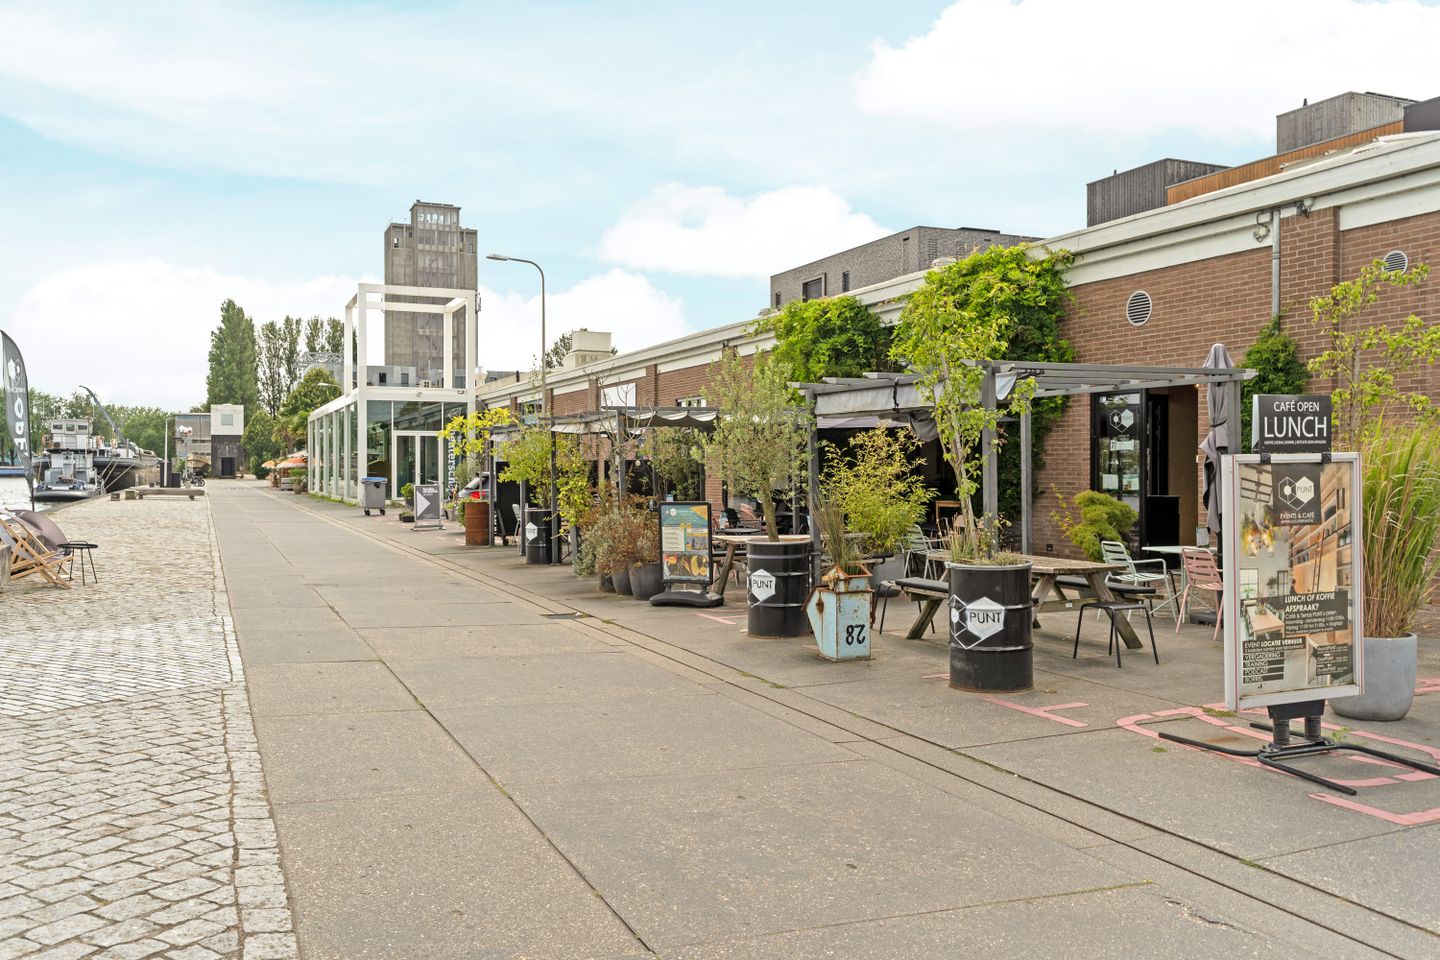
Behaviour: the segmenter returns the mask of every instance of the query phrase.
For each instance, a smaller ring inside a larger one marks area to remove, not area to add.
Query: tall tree
[[[260,404],[272,416],[277,413],[285,398],[298,381],[300,376],[301,332],[302,320],[288,315],[281,321],[268,321],[260,326],[258,341],[258,383]]]
[[[228,403],[244,405],[249,410],[256,409],[259,399],[255,331],[253,322],[233,300],[227,298],[221,306],[220,324],[211,334],[207,383],[207,405]]]
[[[311,412],[340,395],[341,391],[339,385],[327,370],[317,367],[308,371],[288,394],[275,419],[275,435],[292,451],[306,438],[308,417]]]
[[[343,346],[343,322],[336,317],[322,318],[317,315],[305,320],[304,331],[305,351],[312,352],[341,353]]]

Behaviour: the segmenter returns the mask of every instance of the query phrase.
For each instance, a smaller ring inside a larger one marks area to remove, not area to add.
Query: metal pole
[[[988,417],[996,408],[996,376],[993,363],[986,361],[983,375],[981,400],[987,415],[987,424],[982,433],[982,509],[985,523],[992,528],[998,515],[998,493],[997,460],[995,445],[995,429],[988,425]]]
[[[818,513],[819,509],[819,471],[818,422],[815,418],[815,395],[813,390],[806,390],[805,394],[811,417],[811,427],[808,432],[807,445],[808,462],[807,483],[807,508],[809,512],[809,531],[811,543],[812,565],[812,578],[818,575],[815,565],[819,563],[822,551],[819,535]],[[796,527],[794,532],[798,532],[798,516],[794,517]]]
[[[1026,406],[1020,417],[1021,505],[1022,514],[1021,525],[1021,552],[1028,555],[1032,553],[1032,495],[1033,491],[1032,472],[1032,417],[1030,408]]]

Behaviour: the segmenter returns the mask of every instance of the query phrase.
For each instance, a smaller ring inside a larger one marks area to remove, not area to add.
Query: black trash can
[[[1017,692],[1033,688],[1031,567],[1030,563],[1001,566],[948,564],[949,591],[950,687],[979,692]]]
[[[749,575],[747,597],[748,612],[747,629],[750,636],[784,638],[808,635],[810,629],[804,607],[810,587],[809,537],[795,537],[772,542],[761,537],[747,541]]]
[[[550,535],[551,511],[547,508],[527,508],[522,533],[525,546],[525,559],[527,564],[549,564],[553,546]]]

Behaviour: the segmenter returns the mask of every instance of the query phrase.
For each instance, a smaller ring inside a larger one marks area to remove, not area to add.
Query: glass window
[[[808,301],[823,296],[823,279],[818,277],[805,281],[802,286],[802,300]]]

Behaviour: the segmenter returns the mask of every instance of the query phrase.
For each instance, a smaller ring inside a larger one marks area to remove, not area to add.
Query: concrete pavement
[[[948,956],[977,948],[994,957],[1430,956],[1440,945],[1423,878],[1436,831],[1394,810],[1440,807],[1433,780],[1396,778],[1379,798],[1391,820],[1324,801],[1297,780],[1160,744],[1144,724],[1159,718],[1236,737],[1237,720],[1198,708],[1193,678],[1215,654],[1191,638],[1161,639],[1161,668],[1136,656],[1118,673],[1098,645],[1072,663],[1041,640],[1037,691],[993,702],[947,690],[941,644],[880,638],[875,661],[840,665],[819,661],[805,642],[748,640],[734,606],[707,612],[663,610],[598,594],[563,568],[524,568],[511,550],[463,548],[455,529],[435,534],[255,484],[212,485],[217,530],[303,957],[695,957]],[[1403,739],[1433,738],[1436,720],[1425,697]]]

